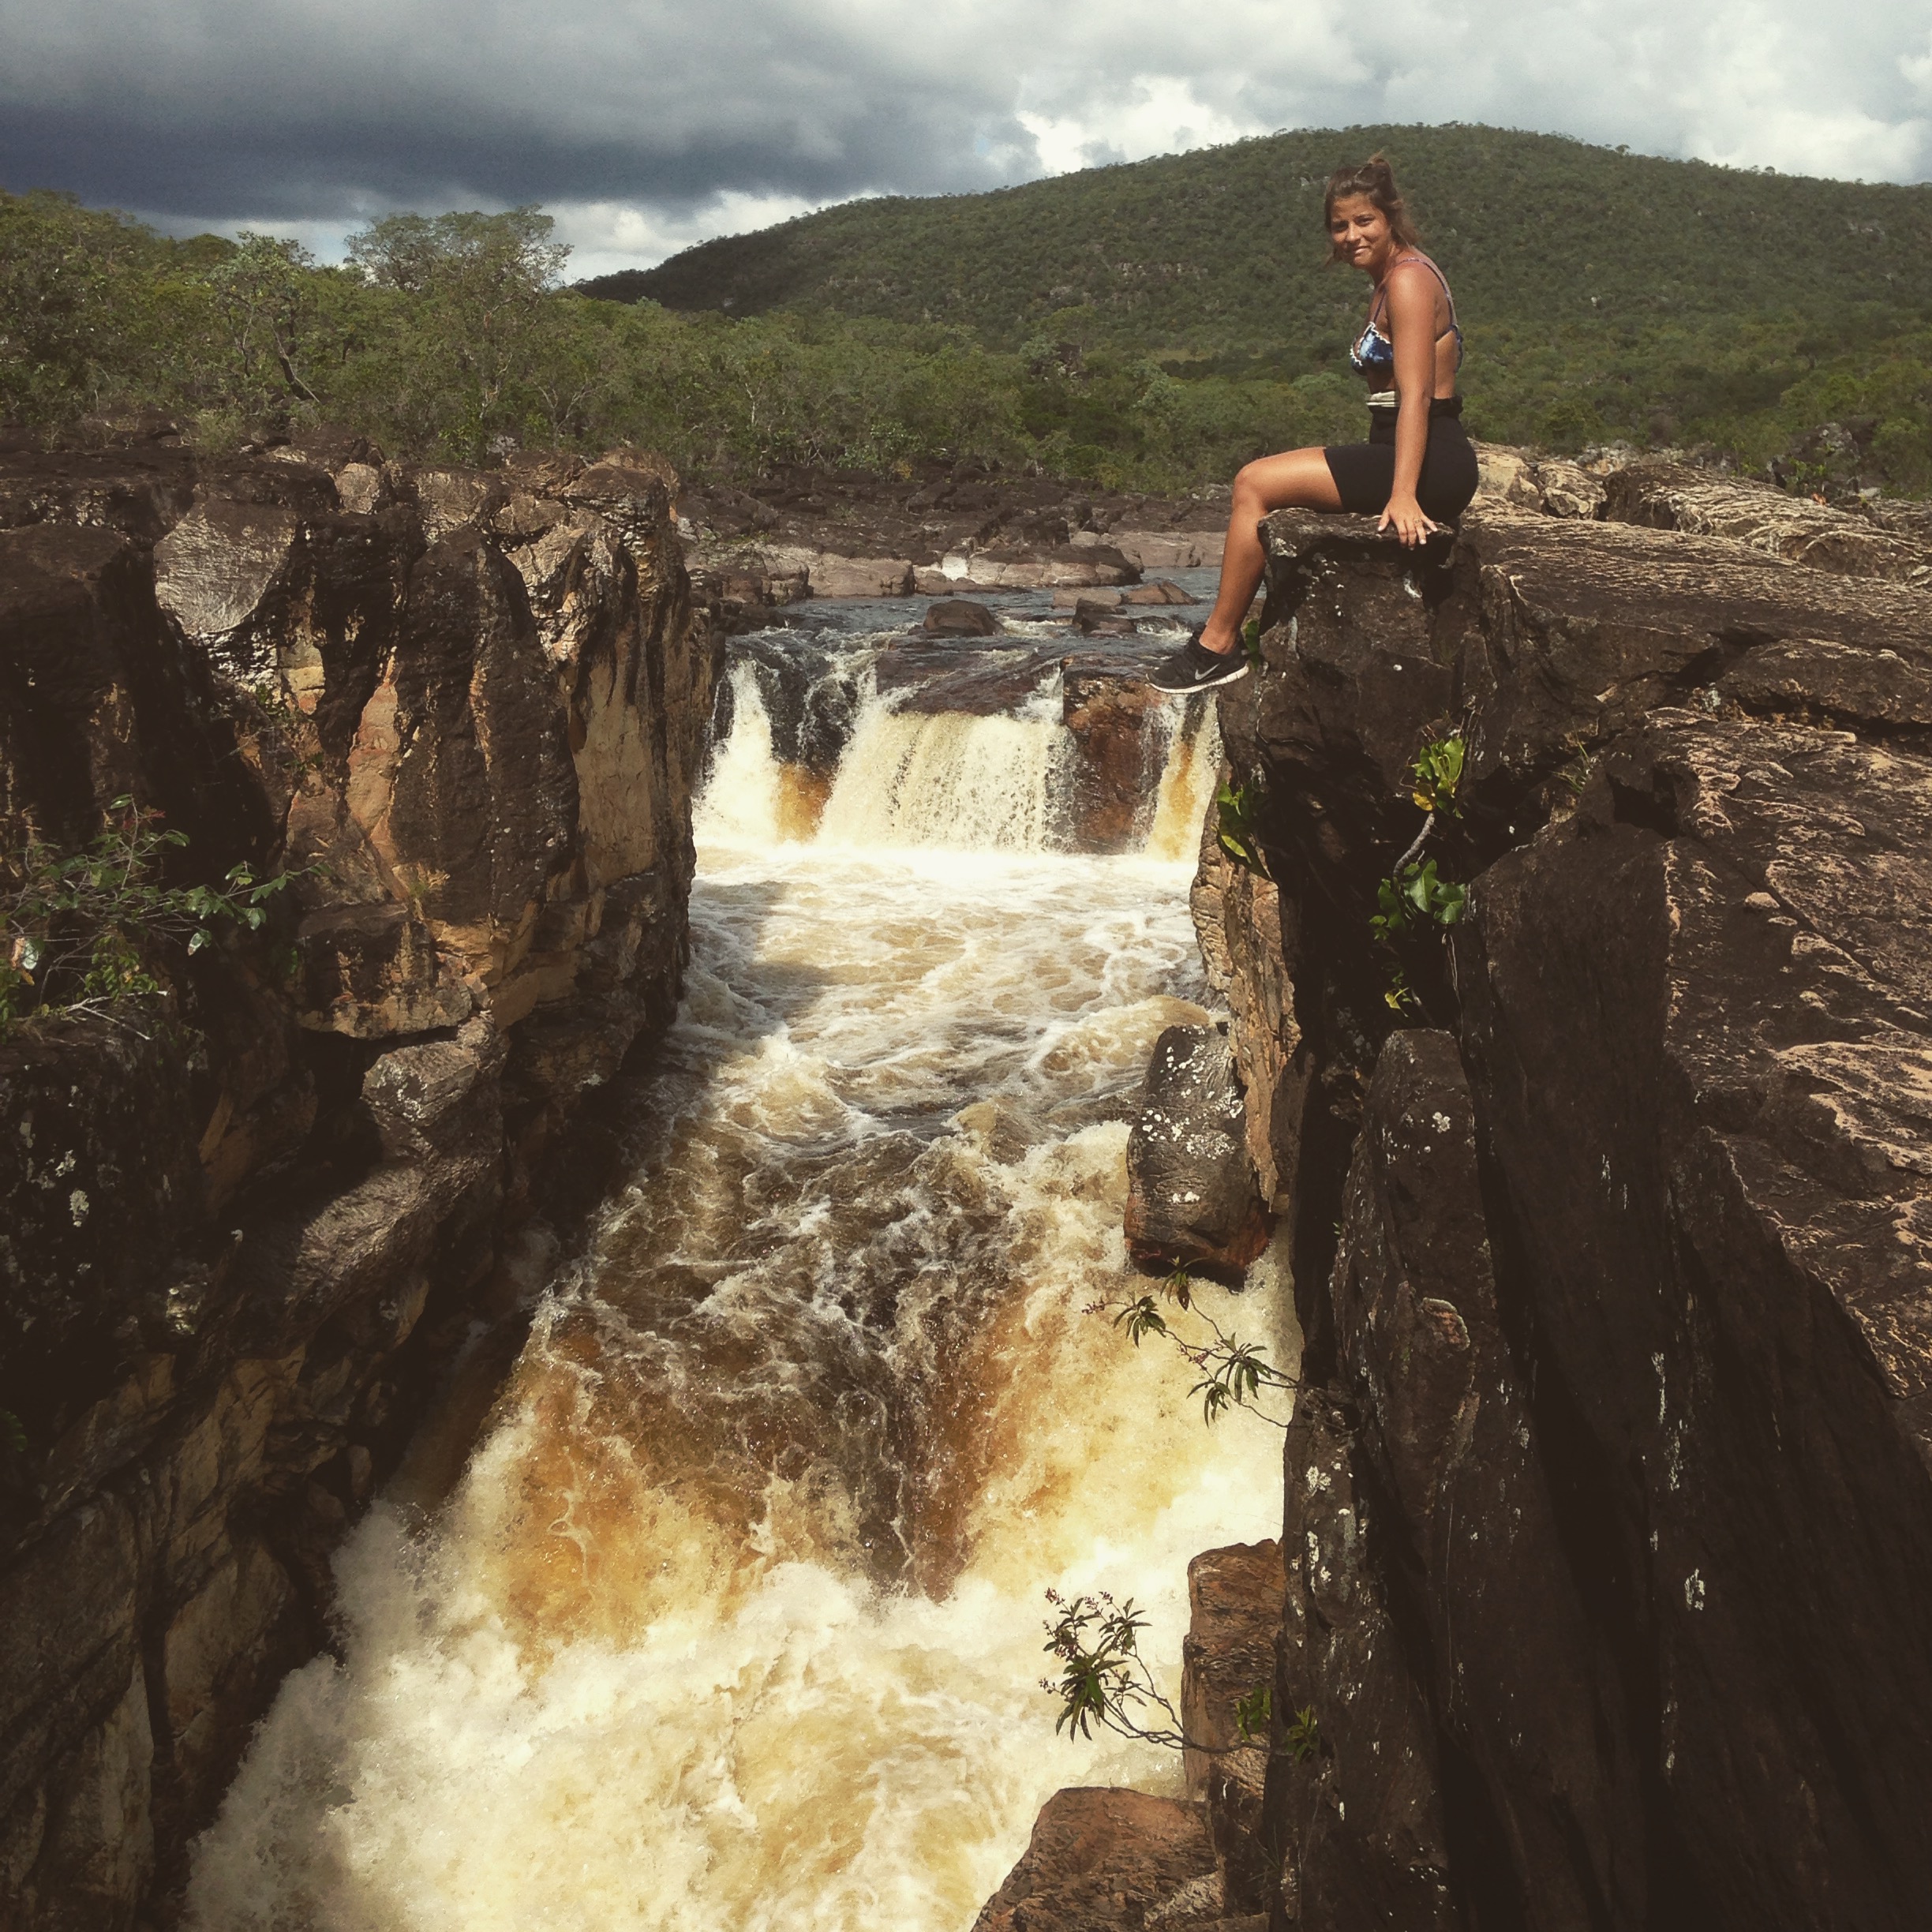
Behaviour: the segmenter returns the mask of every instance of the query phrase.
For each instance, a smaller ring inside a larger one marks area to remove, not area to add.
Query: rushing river
[[[1067,735],[1044,700],[1012,717],[904,717],[865,693],[865,638],[839,660],[862,700],[829,784],[781,769],[754,668],[734,671],[734,724],[702,805],[688,995],[652,1088],[656,1128],[583,1263],[545,1291],[522,1354],[447,1499],[425,1511],[399,1482],[340,1556],[341,1661],[316,1659],[286,1683],[193,1866],[191,1925],[320,1932],[962,1932],[1024,1846],[1038,1806],[1065,1784],[1178,1790],[1178,1762],[1150,1747],[1056,1738],[1043,1676],[1043,1587],[1106,1588],[1151,1610],[1149,1646],[1177,1685],[1188,1558],[1204,1548],[1278,1533],[1279,1435],[1246,1415],[1204,1428],[1185,1361],[1156,1344],[1136,1350],[1093,1305],[1123,1295],[1125,1116],[1155,1035],[1205,998],[1185,902],[1214,759],[1211,727],[1177,733],[1147,815],[1145,856],[1099,859],[1046,850]],[[1278,1345],[1279,1292],[1264,1266],[1234,1312],[1243,1331]]]

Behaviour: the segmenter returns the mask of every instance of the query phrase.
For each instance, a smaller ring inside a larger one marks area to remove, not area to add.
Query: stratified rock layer
[[[165,993],[102,1014],[41,1019],[0,1045],[0,1398],[26,1439],[0,1456],[0,1893],[20,1929],[125,1926],[157,1873],[165,1891],[280,1675],[321,1640],[330,1548],[394,1459],[442,1367],[476,1321],[506,1315],[543,1246],[522,1223],[581,1210],[596,1187],[583,1103],[672,1013],[684,960],[691,811],[716,666],[711,623],[694,610],[670,513],[672,478],[646,459],[530,460],[499,473],[399,470],[359,444],[218,463],[167,448],[9,461],[0,478],[0,807],[9,840],[81,844],[124,793],[185,834],[180,882],[215,878],[238,860],[296,874],[262,936],[161,960]]]

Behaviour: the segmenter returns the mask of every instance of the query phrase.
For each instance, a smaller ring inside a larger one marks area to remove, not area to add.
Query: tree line
[[[794,463],[889,472],[962,461],[1110,487],[1179,491],[1219,481],[1263,451],[1361,436],[1361,391],[1334,339],[1201,352],[1135,343],[1092,301],[1073,301],[1035,317],[1028,335],[1004,343],[960,323],[837,313],[821,303],[747,316],[612,300],[562,285],[567,253],[540,211],[384,217],[353,237],[343,264],[320,264],[296,243],[261,234],[174,240],[56,193],[0,194],[0,419],[47,439],[72,437],[137,408],[167,410],[204,447],[234,447],[331,425],[373,436],[394,456],[484,463],[517,446],[597,450],[627,444],[657,450],[689,474],[745,481]],[[1611,438],[1709,446],[1756,467],[1780,459],[1806,482],[1875,478],[1896,491],[1932,488],[1932,328],[1870,303],[1839,327],[1812,316],[1665,314],[1642,320],[1470,320],[1469,420],[1479,436],[1571,450]]]

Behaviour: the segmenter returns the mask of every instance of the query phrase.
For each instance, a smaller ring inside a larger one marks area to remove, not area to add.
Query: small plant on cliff
[[[1466,758],[1466,746],[1461,736],[1454,735],[1425,743],[1412,764],[1413,795],[1415,803],[1428,813],[1447,812],[1460,814],[1457,793]]]
[[[174,886],[163,882],[160,872],[166,854],[187,844],[185,834],[162,828],[159,814],[137,809],[130,797],[115,799],[107,826],[82,852],[64,856],[38,841],[30,841],[7,869],[12,874],[0,893],[0,1038],[37,1010],[105,1013],[115,1002],[161,990],[151,964],[155,942],[177,943],[191,955],[206,948],[224,927],[258,930],[268,917],[268,902],[290,883],[290,874],[260,878],[245,862],[230,868],[219,886]]]
[[[1050,1587],[1044,1595],[1058,1615],[1045,1624],[1049,1639],[1043,1648],[1059,1661],[1060,1678],[1040,1679],[1041,1687],[1058,1698],[1061,1707],[1054,1728],[1085,1738],[1091,1735],[1094,1724],[1124,1736],[1178,1749],[1185,1743],[1180,1717],[1138,1649],[1138,1637],[1148,1623],[1130,1600],[1119,1604],[1104,1590],[1068,1600]],[[1166,1721],[1145,1722],[1144,1714]]]
[[[1258,677],[1264,666],[1260,644],[1261,621],[1259,616],[1252,616],[1245,620],[1241,629],[1241,642],[1252,671]]]
[[[1318,1721],[1312,1705],[1301,1708],[1286,1728],[1286,1739],[1289,1753],[1298,1762],[1305,1762],[1315,1756],[1321,1747]]]
[[[1271,1687],[1264,1683],[1252,1689],[1237,1702],[1236,1720],[1238,1736],[1243,1743],[1265,1739],[1271,1719]]]
[[[1255,823],[1256,803],[1247,783],[1238,784],[1222,784],[1216,791],[1215,802],[1217,808],[1216,837],[1220,848],[1238,864],[1263,876],[1267,876],[1267,869]]]
[[[1458,923],[1466,909],[1467,889],[1464,886],[1440,879],[1434,859],[1408,867],[1395,877],[1383,879],[1378,886],[1378,911],[1371,919],[1371,927],[1377,939],[1385,942],[1432,925],[1445,929]]]
[[[28,1444],[25,1430],[18,1417],[11,1410],[0,1409],[0,1443],[16,1455],[24,1455]]]
[[[1465,739],[1458,733],[1427,741],[1419,750],[1410,767],[1411,796],[1426,816],[1412,842],[1377,888],[1377,909],[1369,922],[1376,941],[1393,955],[1396,942],[1431,929],[1447,929],[1460,921],[1467,907],[1467,887],[1440,878],[1436,860],[1419,857],[1441,817],[1461,815],[1459,791],[1468,757]],[[1409,1013],[1418,1004],[1399,960],[1392,959],[1385,1000],[1397,1013]]]
[[[1195,1316],[1210,1338],[1207,1342],[1191,1340],[1174,1331],[1154,1294],[1140,1296],[1115,1312],[1114,1327],[1124,1327],[1136,1347],[1150,1335],[1169,1339],[1202,1375],[1189,1393],[1202,1400],[1204,1421],[1211,1425],[1230,1407],[1248,1407],[1267,1421],[1285,1428],[1286,1421],[1267,1413],[1260,1403],[1264,1391],[1292,1392],[1300,1386],[1297,1379],[1269,1365],[1261,1348],[1230,1335],[1194,1303],[1194,1284],[1185,1269],[1176,1269],[1163,1283],[1161,1294]]]

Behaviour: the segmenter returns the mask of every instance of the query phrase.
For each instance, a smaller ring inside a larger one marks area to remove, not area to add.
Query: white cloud
[[[864,193],[964,190],[1286,127],[1458,119],[1556,131],[1656,153],[1868,178],[1923,179],[1932,170],[1932,0],[1855,0],[1828,9],[1800,0],[928,0],[915,9],[891,0],[557,0],[542,10],[511,0],[0,0],[0,182],[73,187],[87,199],[153,209],[170,222],[301,228],[326,238],[387,208],[549,204],[578,247],[580,273],[650,260],[691,242]]]
[[[573,248],[568,273],[572,279],[586,279],[655,263],[707,238],[762,229],[812,212],[823,204],[798,197],[731,192],[695,209],[676,215],[616,201],[558,204],[549,209],[557,222],[557,236]]]

